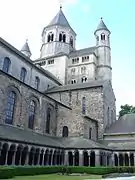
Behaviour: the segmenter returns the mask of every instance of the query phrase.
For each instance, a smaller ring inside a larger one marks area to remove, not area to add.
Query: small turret
[[[102,18],[101,18],[100,22],[94,33],[96,39],[97,53],[98,58],[97,71],[97,78],[99,79],[106,80],[110,80],[111,82],[112,78],[112,74],[111,69],[112,71],[111,64],[111,56],[110,39],[110,35],[111,33],[105,24]]]
[[[21,52],[30,58],[32,54],[31,53],[28,43],[28,41],[27,39],[21,50]]]

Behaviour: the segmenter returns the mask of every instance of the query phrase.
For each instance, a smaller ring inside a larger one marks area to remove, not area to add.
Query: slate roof
[[[80,89],[85,89],[99,87],[103,87],[106,82],[106,81],[95,80],[97,81],[94,80],[92,81],[87,82],[89,83],[82,83],[70,84],[62,86],[55,87],[45,92],[46,94],[49,93],[58,92],[62,91],[66,91]]]
[[[26,41],[21,50],[21,52],[25,51],[30,53],[31,55],[31,52],[27,41]]]
[[[126,150],[135,150],[135,141],[133,140],[102,140],[98,141],[98,142],[109,148],[117,150],[123,150],[121,151]]]
[[[29,130],[24,130],[16,127],[5,125],[0,125],[0,138],[10,140],[15,140],[20,142],[29,143],[40,145],[43,145],[53,147],[63,147],[62,144],[55,140],[51,139],[51,137],[49,136],[44,136],[37,133],[33,132]]]
[[[95,149],[97,148],[108,149],[106,146],[89,139],[86,139],[82,137],[71,137],[65,138],[57,137],[53,137],[45,135],[41,135],[37,133],[33,132],[29,130],[24,130],[16,127],[5,125],[0,125],[0,139],[6,140],[17,141],[21,143],[26,143],[35,145],[51,147],[68,148],[72,149],[73,148],[86,149],[84,148],[91,149]]]
[[[62,26],[67,27],[73,30],[74,34],[75,33],[73,29],[71,27],[64,14],[62,10],[62,9],[61,7],[59,11],[56,15],[51,21],[48,25],[47,27],[54,26],[54,25],[58,25]]]
[[[101,144],[97,142],[90,139],[87,139],[79,136],[77,137],[71,137],[65,138],[61,138],[61,140],[59,140],[63,145],[64,147],[68,149],[68,148],[70,149],[74,148],[79,149],[100,149],[98,148],[103,149],[110,149],[104,145]]]
[[[110,32],[106,25],[105,24],[102,18],[101,18],[100,22],[96,30],[95,29],[95,33],[99,30],[106,30]]]
[[[105,130],[105,134],[109,134],[112,133],[110,134],[123,133],[128,133],[135,132],[135,114],[127,114],[121,117],[120,118],[120,119],[114,122],[110,127]]]
[[[95,51],[96,47],[94,46],[95,47],[91,47],[78,50],[72,51],[69,55],[70,59],[72,57],[76,57],[80,56],[87,55],[95,53]]]
[[[14,47],[2,38],[0,36],[0,43],[6,47],[11,50],[11,52],[15,53],[16,54],[22,58],[22,60],[24,60],[29,63],[37,69],[43,74],[50,79],[54,80],[57,84],[62,85],[62,84],[53,74],[46,70],[40,67],[37,67],[30,58],[26,56],[20,51]]]

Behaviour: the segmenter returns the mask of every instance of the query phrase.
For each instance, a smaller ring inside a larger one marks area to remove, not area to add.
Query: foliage
[[[123,105],[122,104],[120,108],[122,109],[119,111],[119,117],[124,116],[122,115],[128,114],[135,113],[135,107],[131,105],[131,106],[127,104]]]
[[[88,167],[82,166],[84,167],[78,166],[41,166],[43,167],[37,166],[21,166],[15,167],[15,166],[11,168],[9,167],[0,167],[0,179],[7,179],[12,178],[16,176],[32,176],[37,175],[50,174],[59,173],[63,174],[68,175],[72,173],[77,173],[99,175],[104,175],[112,173],[130,172],[135,172],[135,168],[133,167]]]

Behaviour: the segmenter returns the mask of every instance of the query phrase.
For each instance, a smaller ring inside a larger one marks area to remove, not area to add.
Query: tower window
[[[50,33],[47,38],[47,42],[50,42],[51,36],[50,38]]]
[[[82,79],[82,83],[87,82],[88,78],[87,80],[87,77],[82,77],[81,81]]]
[[[84,74],[86,73],[86,67],[84,66],[85,67],[81,67],[81,73]]]
[[[53,64],[54,64],[54,59],[52,60],[48,60],[48,65]]]
[[[72,68],[71,71],[71,75],[75,75],[75,68]]]
[[[51,40],[52,42],[54,38],[54,34],[51,34]]]
[[[71,36],[70,40],[70,44],[72,48],[73,46],[73,38]]]
[[[82,62],[88,62],[89,60],[89,56],[86,56],[82,57]]]
[[[61,43],[62,39],[62,34],[60,32],[59,36],[59,40]]]
[[[105,40],[105,34],[101,34],[101,40]]]
[[[63,42],[66,42],[66,36],[67,35],[63,34]]]
[[[51,31],[48,35],[47,40],[47,42],[50,42],[54,40],[54,35]]]
[[[76,82],[75,78],[74,80],[73,78],[71,81],[71,84],[75,84]]]
[[[76,58],[72,59],[72,64],[80,63],[79,62],[79,58]]]

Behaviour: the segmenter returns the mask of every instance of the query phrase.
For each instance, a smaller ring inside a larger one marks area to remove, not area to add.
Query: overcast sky
[[[135,14],[134,8],[135,6],[135,0],[121,0],[117,1],[111,0],[57,0],[0,0],[0,36],[18,49],[21,49],[27,38],[28,40],[32,54],[32,59],[36,59],[40,56],[41,38],[41,34],[43,29],[51,20],[56,14],[59,10],[60,3],[62,2],[63,6],[63,11],[68,20],[70,24],[77,34],[77,48],[83,48],[95,45],[95,38],[93,33],[97,26],[100,20],[101,16],[111,32],[112,65],[113,81],[113,86],[116,97],[117,113],[121,104],[130,104],[135,105],[135,83],[134,79],[135,75],[135,38],[134,34],[135,24],[134,20]]]

